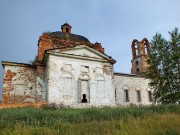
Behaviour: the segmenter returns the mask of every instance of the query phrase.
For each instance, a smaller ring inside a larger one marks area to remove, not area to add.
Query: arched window
[[[147,44],[144,45],[145,53],[147,56],[148,52]]]
[[[69,28],[66,28],[66,32],[69,32]]]
[[[139,69],[138,67],[136,70],[137,75],[138,74],[140,70]]]
[[[136,92],[137,98],[137,102],[141,102],[142,101],[141,94],[141,88],[140,87],[136,87]]]
[[[136,57],[137,55],[138,57],[138,42],[135,42],[134,46],[135,46]]]
[[[150,51],[149,49],[150,49],[149,45],[149,41],[145,38],[143,39],[143,43],[145,51],[145,55],[149,55]]]
[[[88,74],[86,73],[82,73],[79,78],[79,102],[85,103],[90,102],[90,97],[89,82],[90,78]]]
[[[146,90],[147,90],[148,97],[148,101],[151,102],[153,101],[153,96],[152,89],[148,87]]]
[[[123,86],[124,94],[124,100],[125,102],[129,102],[130,101],[129,98],[129,89],[127,85],[125,85]]]

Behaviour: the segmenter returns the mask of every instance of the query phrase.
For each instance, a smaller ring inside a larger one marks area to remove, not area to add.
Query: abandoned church
[[[4,74],[2,96],[2,103],[7,104],[24,103],[31,102],[35,103],[40,102],[46,102],[67,105],[73,107],[103,106],[111,106],[122,105],[124,106],[133,104],[140,105],[147,105],[152,103],[152,90],[148,85],[149,80],[145,79],[142,74],[147,69],[147,65],[146,61],[150,53],[150,45],[147,39],[145,38],[141,41],[133,40],[131,47],[132,47],[132,65],[131,74],[114,73],[113,65],[117,62],[113,58],[104,53],[104,49],[100,43],[93,44],[86,38],[83,36],[70,33],[72,28],[67,22],[60,27],[62,31],[43,33],[38,42],[38,53],[35,61],[31,64],[18,63],[14,62],[2,61],[2,65],[4,69]]]

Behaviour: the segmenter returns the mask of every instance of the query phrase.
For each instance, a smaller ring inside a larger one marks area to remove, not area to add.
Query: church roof
[[[71,28],[72,28],[67,22],[65,23],[61,26],[61,28],[65,26],[67,26]]]
[[[90,43],[90,42],[86,37],[79,35],[68,33],[61,32],[59,31],[55,31],[57,32],[53,32],[49,33],[49,37],[50,35],[51,37],[61,39],[75,41],[80,42],[81,41]]]
[[[117,76],[122,76],[135,77],[143,77],[144,79],[144,76],[142,75],[136,74],[132,74],[119,72],[114,72],[114,75]]]
[[[89,60],[93,60],[94,59],[96,61],[103,61],[103,62],[107,61],[113,64],[117,63],[116,62],[116,60],[115,60],[110,56],[108,56],[108,55],[97,50],[86,45],[77,45],[79,46],[69,47],[59,48],[55,48],[49,49],[45,51],[46,55],[47,53],[50,54],[56,54],[60,55],[60,53],[61,51],[64,57],[64,53],[67,57],[68,54],[68,58],[69,57],[73,56],[72,57],[80,58],[81,56],[81,59]],[[84,50],[83,50],[81,55],[81,53],[75,53],[75,50],[81,50],[81,49],[85,49],[90,51],[90,52],[95,54],[101,57],[103,57],[103,59],[101,59],[98,57],[94,55],[89,54],[89,53]],[[73,54],[73,52],[65,54],[67,53],[65,52],[70,50],[73,50],[74,52]],[[82,58],[83,57],[85,58]]]

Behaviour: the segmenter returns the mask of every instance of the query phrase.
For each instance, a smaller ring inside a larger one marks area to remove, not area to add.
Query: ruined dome
[[[63,39],[64,40],[68,40],[76,42],[85,42],[90,43],[88,39],[85,37],[80,35],[72,34],[71,31],[72,28],[71,25],[70,26],[67,22],[62,25],[61,26],[61,30],[63,31],[58,31],[50,33],[48,33],[49,35],[50,36],[54,38]]]
[[[49,36],[51,36],[51,37],[60,39],[69,40],[77,42],[86,42],[90,43],[88,39],[85,37],[80,35],[72,34],[67,32],[63,32],[58,31],[50,33],[49,32]]]

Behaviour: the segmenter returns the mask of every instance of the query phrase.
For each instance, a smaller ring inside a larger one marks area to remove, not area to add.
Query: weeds
[[[86,134],[90,133],[95,134],[94,130],[95,131],[100,134],[125,134],[129,133],[134,134],[142,134],[146,132],[142,129],[146,129],[149,134],[153,133],[158,135],[165,134],[180,134],[180,105],[164,105],[144,107],[129,107],[123,108],[118,107],[112,108],[108,107],[98,108],[76,109],[71,108],[67,108],[62,105],[57,107],[55,104],[52,104],[48,106],[43,106],[40,108],[31,108],[31,107],[12,109],[0,109],[0,134],[14,134],[18,133],[25,134],[59,134],[57,133],[66,134]],[[132,129],[132,131],[128,131],[128,128]],[[166,127],[164,129],[160,130],[162,127]],[[152,131],[156,129],[157,133]]]

